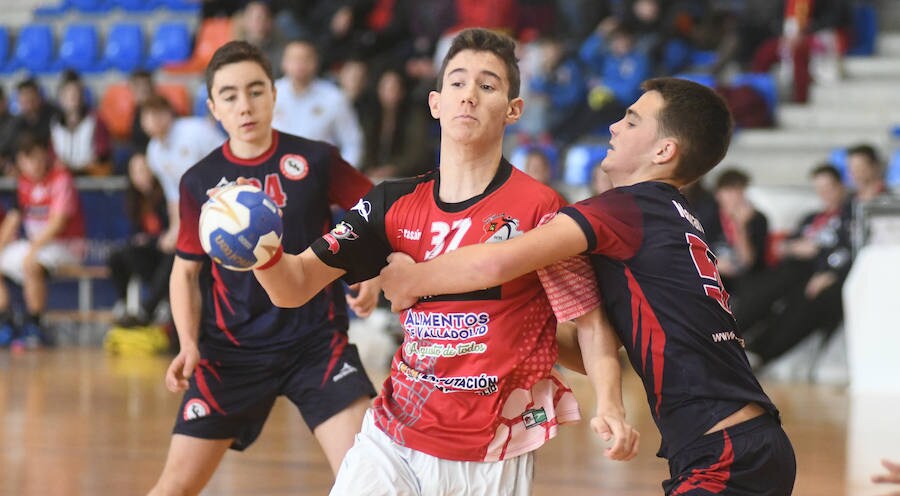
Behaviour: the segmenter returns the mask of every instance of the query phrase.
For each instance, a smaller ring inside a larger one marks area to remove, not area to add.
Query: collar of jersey
[[[224,155],[227,160],[235,164],[247,166],[257,166],[269,160],[274,154],[277,148],[279,139],[279,133],[273,129],[272,132],[272,142],[269,148],[259,156],[247,159],[240,158],[234,155],[233,154],[230,149],[230,138],[222,145],[222,150]]]
[[[454,213],[463,211],[477,203],[482,199],[495,191],[507,181],[511,175],[512,171],[512,166],[506,159],[502,157],[497,171],[494,177],[483,193],[461,202],[455,203],[450,203],[444,202],[439,198],[440,182],[440,169],[436,172],[433,190],[433,195],[436,205],[442,210],[449,213]]]

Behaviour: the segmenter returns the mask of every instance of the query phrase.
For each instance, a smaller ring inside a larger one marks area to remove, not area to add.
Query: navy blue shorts
[[[666,496],[698,496],[717,495],[740,496],[788,496],[792,494],[796,473],[796,460],[790,441],[777,420],[768,413],[717,432],[705,435],[682,450],[669,460],[670,478],[662,483]]]
[[[180,407],[173,433],[206,439],[235,439],[230,448],[241,451],[249,446],[259,435],[277,397],[283,395],[296,405],[310,430],[314,430],[320,424],[362,397],[374,397],[376,392],[363,367],[355,345],[348,343],[346,333],[337,331],[332,333],[324,332],[310,336],[299,351],[275,355],[256,362],[236,364],[204,359],[195,370]]]

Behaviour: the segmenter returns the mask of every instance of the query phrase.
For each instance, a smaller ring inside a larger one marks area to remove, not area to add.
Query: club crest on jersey
[[[296,154],[289,154],[283,156],[280,161],[280,169],[283,175],[288,179],[297,181],[303,179],[307,176],[309,169],[308,163],[304,156]]]
[[[356,211],[364,218],[366,222],[369,222],[369,216],[371,212],[371,206],[370,202],[360,199],[356,205],[350,209],[352,211]]]
[[[186,403],[183,412],[183,416],[184,420],[191,420],[204,417],[210,414],[211,410],[208,404],[204,400],[197,398],[193,398]]]
[[[483,220],[484,224],[483,229],[485,234],[480,241],[484,243],[498,242],[510,239],[522,234],[524,232],[519,230],[519,220],[512,217],[504,213],[489,216]]]
[[[328,233],[323,236],[323,239],[327,242],[330,252],[335,255],[339,252],[340,248],[339,240],[354,240],[358,238],[358,235],[354,232],[353,227],[345,222],[341,221]]]

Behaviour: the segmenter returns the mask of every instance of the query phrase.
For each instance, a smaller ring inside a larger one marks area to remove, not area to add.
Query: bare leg
[[[41,313],[46,308],[47,288],[47,283],[45,269],[35,261],[24,266],[24,274],[23,287],[24,297],[28,313],[34,315]]]
[[[336,474],[346,453],[353,445],[355,436],[361,429],[363,419],[366,411],[370,405],[370,399],[366,397],[361,397],[353,403],[318,426],[313,432],[324,452],[334,473]]]
[[[173,434],[166,462],[162,474],[154,487],[147,496],[185,496],[199,494],[212,476],[233,440],[229,439],[217,440],[202,439],[178,434]]]

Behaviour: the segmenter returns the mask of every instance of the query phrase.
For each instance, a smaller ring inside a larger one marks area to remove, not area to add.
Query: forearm
[[[621,377],[621,370],[618,355],[618,349],[620,344],[611,324],[602,310],[598,308],[576,320],[578,341],[581,351],[585,371],[595,391],[597,412],[614,411],[624,416],[624,406],[622,398]]]
[[[12,211],[8,212],[0,225],[0,248],[4,247],[15,238],[18,229],[20,225],[21,218],[17,209]]]
[[[185,270],[185,264],[194,264],[176,257],[170,277],[170,303],[172,315],[178,336],[181,349],[197,348],[199,340],[201,311],[201,296],[199,286],[199,271]]]
[[[330,267],[321,262],[310,248],[298,255],[283,254],[275,264],[260,270],[254,270],[254,274],[269,296],[273,304],[279,307],[288,308],[299,307],[306,303],[322,290],[325,286],[341,276],[344,271]]]
[[[51,216],[44,230],[34,238],[29,240],[33,249],[36,249],[46,245],[55,239],[63,230],[69,217],[58,214]]]

